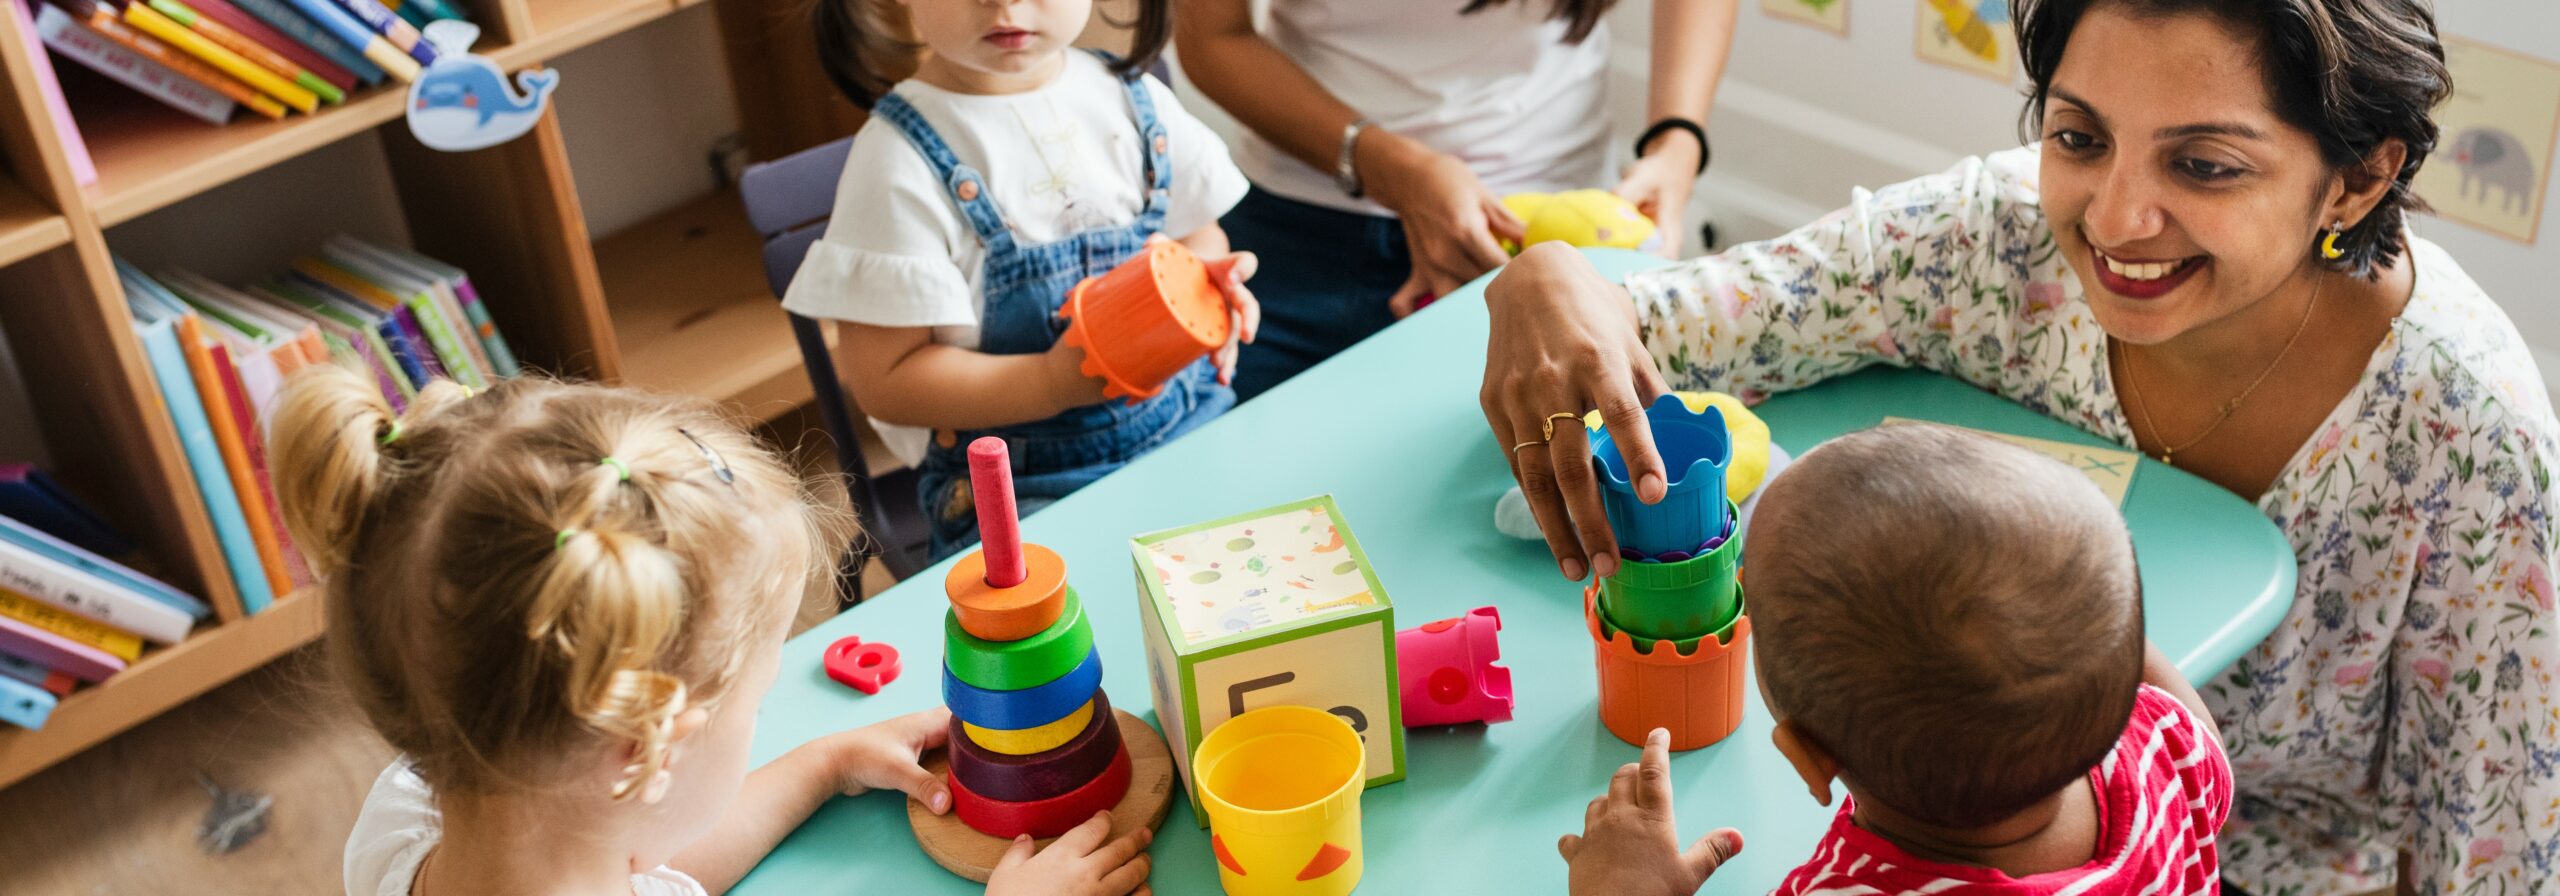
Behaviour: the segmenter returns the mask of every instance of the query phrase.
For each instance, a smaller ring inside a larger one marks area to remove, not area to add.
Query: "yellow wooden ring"
[[[990,729],[962,722],[963,731],[970,741],[992,752],[1009,755],[1030,755],[1054,749],[1067,743],[1086,727],[1092,716],[1095,705],[1089,699],[1084,705],[1057,721],[1028,729]]]

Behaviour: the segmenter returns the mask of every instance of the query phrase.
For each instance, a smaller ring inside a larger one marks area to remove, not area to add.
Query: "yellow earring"
[[[2323,258],[2333,261],[2343,257],[2345,252],[2336,245],[2336,241],[2343,232],[2344,228],[2343,222],[2334,222],[2320,242],[2320,252]]]

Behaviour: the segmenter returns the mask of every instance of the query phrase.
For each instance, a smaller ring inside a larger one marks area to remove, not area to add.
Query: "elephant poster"
[[[2555,143],[2560,143],[2560,63],[2536,59],[2480,43],[2448,36],[2444,43],[2456,93],[2435,115],[2443,136],[2415,182],[2416,191],[2443,217],[2529,244],[2534,243],[2553,165]]]

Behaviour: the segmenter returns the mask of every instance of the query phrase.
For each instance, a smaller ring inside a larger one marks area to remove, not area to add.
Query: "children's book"
[[[365,85],[380,84],[387,74],[363,54],[361,44],[352,45],[340,39],[327,27],[312,19],[291,0],[228,0],[231,4],[351,72]]]
[[[106,653],[5,616],[0,616],[0,649],[69,674],[85,683],[102,681],[125,668],[126,662]]]
[[[76,183],[82,186],[95,184],[97,171],[76,123],[70,112],[40,35],[30,5],[37,0],[16,0],[11,5],[11,15],[16,17],[21,37],[34,64],[36,82],[60,140]]]
[[[0,721],[28,730],[42,729],[57,704],[57,697],[35,686],[8,676],[0,676]]]
[[[174,644],[184,639],[196,620],[187,613],[152,600],[12,541],[0,541],[0,587],[27,599],[164,644]]]
[[[67,674],[4,652],[0,652],[0,676],[40,687],[46,692],[57,697],[69,695],[78,681]]]
[[[130,662],[140,657],[144,641],[138,636],[31,599],[4,588],[0,588],[0,617],[12,618]]]
[[[121,555],[136,549],[131,540],[64,489],[48,475],[31,463],[0,463],[0,516],[13,518],[96,554]]]
[[[245,403],[245,395],[231,363],[228,348],[212,341],[205,333],[199,318],[190,312],[176,319],[180,340],[223,461],[244,514],[244,522],[268,580],[271,596],[290,592],[292,580],[275,539],[276,523],[260,493],[244,439],[250,435],[240,431],[234,401]]]
[[[189,0],[188,5],[200,15],[218,22],[285,57],[342,92],[354,90],[359,82],[354,72],[296,38],[290,36],[248,13],[227,0]]]
[[[295,84],[169,18],[142,2],[130,2],[122,8],[124,21],[147,34],[202,60],[234,78],[255,88],[288,107],[306,113],[315,111],[319,97],[310,90]]]
[[[78,21],[58,7],[46,4],[38,9],[36,25],[38,37],[53,53],[97,72],[185,114],[216,125],[226,124],[242,97],[181,70],[172,53],[164,55],[135,42],[118,28],[102,31],[92,23]],[[238,95],[255,95],[240,86]],[[201,66],[188,59],[188,66]],[[273,107],[281,115],[282,106]]]
[[[448,288],[461,309],[465,324],[472,328],[494,375],[499,379],[519,375],[521,367],[511,348],[498,328],[465,271],[455,266],[413,251],[348,239],[351,246],[371,252],[374,257],[413,276]]]
[[[122,590],[177,611],[190,620],[202,620],[211,617],[211,609],[201,600],[169,585],[81,548],[18,520],[0,515],[0,551],[13,547],[61,565]],[[130,630],[136,627],[116,619],[101,620]],[[89,615],[86,610],[73,606],[74,611]],[[183,636],[185,630],[179,629],[176,634]],[[136,630],[148,637],[152,633]]]
[[[226,558],[227,573],[239,593],[243,613],[262,612],[275,598],[238,494],[227,469],[178,332],[180,323],[187,315],[181,307],[152,290],[147,277],[118,258],[118,271],[161,397],[187,455],[189,467]]]

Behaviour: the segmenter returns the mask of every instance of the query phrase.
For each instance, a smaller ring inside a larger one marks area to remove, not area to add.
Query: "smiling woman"
[[[1542,440],[1539,422],[1551,413],[1600,408],[1644,495],[1661,494],[1662,470],[1639,424],[1643,404],[1667,387],[1765,395],[1880,363],[1939,370],[2190,471],[2251,499],[2288,535],[2300,564],[2296,605],[2275,634],[2203,690],[2223,730],[2238,782],[2238,811],[2222,839],[2223,874],[2248,893],[2543,891],[2560,859],[2560,626],[2554,626],[2555,420],[2538,371],[2505,315],[2442,249],[2407,234],[2408,184],[2438,138],[2427,112],[2451,90],[2430,11],[2418,0],[2016,0],[2014,16],[2033,89],[2027,115],[2038,144],[1960,163],[1946,173],[1855,195],[1849,207],[1782,237],[1608,284],[1578,255],[1551,245],[1525,252],[1487,291],[1493,330],[1481,400],[1566,577],[1610,572],[1617,563],[1579,428]]]

